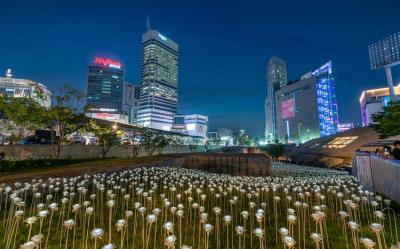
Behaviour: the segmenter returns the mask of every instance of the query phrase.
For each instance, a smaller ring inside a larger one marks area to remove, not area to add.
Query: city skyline
[[[12,68],[16,77],[27,78],[40,82],[52,89],[65,83],[69,83],[84,90],[87,67],[95,56],[109,57],[122,62],[125,66],[127,82],[140,83],[140,38],[146,27],[146,15],[150,16],[154,26],[168,37],[172,37],[182,47],[179,65],[180,108],[179,113],[201,113],[210,116],[210,131],[220,127],[227,127],[237,130],[244,128],[254,135],[262,135],[264,131],[264,104],[266,75],[265,66],[270,56],[275,55],[286,61],[289,81],[297,78],[306,71],[331,59],[335,68],[340,122],[361,122],[358,100],[361,90],[386,86],[385,72],[369,70],[368,45],[398,31],[395,20],[395,9],[400,6],[395,0],[376,6],[370,1],[333,6],[318,3],[302,13],[294,11],[296,3],[291,1],[291,7],[284,16],[278,19],[278,27],[273,26],[274,13],[267,12],[272,16],[263,17],[260,9],[266,4],[256,3],[250,8],[242,3],[196,4],[187,4],[187,8],[199,10],[194,13],[190,11],[175,11],[176,17],[171,18],[168,13],[152,9],[158,2],[133,4],[123,3],[126,8],[116,7],[103,8],[85,3],[72,11],[77,15],[76,21],[68,18],[73,4],[62,3],[58,15],[52,13],[58,7],[38,2],[35,7],[28,2],[26,9],[20,4],[4,3],[5,13],[0,19],[8,38],[0,41],[0,69],[2,73],[8,68]],[[396,86],[400,79],[399,68],[394,67],[393,78]],[[319,13],[312,10],[331,7],[329,12]],[[332,16],[340,14],[343,18],[332,23]],[[116,15],[129,10],[133,11],[131,15]],[[170,9],[179,6],[179,2],[171,2]],[[304,19],[296,24],[293,15]],[[273,3],[275,7],[283,8],[284,4]],[[315,18],[307,17],[307,13],[314,13]],[[101,18],[96,19],[96,11],[100,12]],[[373,10],[377,14],[372,16],[367,12]],[[306,26],[309,30],[298,31]],[[126,23],[121,27],[117,25],[122,22]],[[19,13],[17,20],[13,13]]]

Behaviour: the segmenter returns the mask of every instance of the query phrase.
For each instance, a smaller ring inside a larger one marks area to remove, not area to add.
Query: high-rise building
[[[276,123],[276,113],[275,96],[275,92],[287,84],[287,79],[286,62],[276,56],[272,56],[268,62],[267,67],[267,95],[265,99],[265,136],[267,141],[271,142],[275,139],[277,134]]]
[[[138,105],[140,93],[140,89],[139,85],[132,84],[127,82],[124,83],[123,94],[123,110],[124,114],[128,116],[128,122],[131,124],[135,124],[136,122],[137,117]]]
[[[124,68],[121,63],[107,58],[96,57],[92,64],[88,67],[88,75],[86,91],[87,100],[87,104],[89,107],[89,116],[102,119],[117,120],[125,119],[123,111],[123,96],[124,74]]]
[[[137,117],[137,123],[141,126],[165,130],[170,130],[172,126],[174,117],[177,112],[178,104],[178,44],[160,33],[156,30],[151,29],[148,24],[148,30],[142,35],[141,76],[141,80],[139,106]]]
[[[51,107],[51,98],[52,94],[43,84],[27,79],[22,79],[14,78],[11,69],[8,69],[6,73],[5,77],[0,77],[0,96],[3,96],[19,98],[31,98],[41,105],[45,107]]]
[[[277,124],[277,132],[279,140],[286,142],[304,142],[314,138],[326,136],[334,134],[338,131],[338,118],[336,94],[335,87],[335,83],[332,72],[332,65],[330,61],[317,69],[302,76],[300,80],[294,82],[276,91],[275,96]]]
[[[363,91],[359,99],[360,103],[362,123],[363,126],[367,126],[373,123],[372,116],[374,114],[381,112],[383,107],[387,105],[390,101],[390,92],[389,87],[384,87],[386,88],[372,89]],[[394,92],[394,95],[400,95],[400,83],[395,87],[393,88]]]

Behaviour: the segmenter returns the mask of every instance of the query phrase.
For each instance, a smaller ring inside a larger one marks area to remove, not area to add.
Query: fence
[[[4,153],[6,159],[18,159],[41,158],[48,158],[52,156],[52,145],[0,145],[0,152]],[[97,145],[64,145],[59,158],[97,158],[101,156],[101,147]],[[111,148],[106,157],[125,158],[132,156],[132,148],[128,145],[119,145]],[[162,150],[162,154],[182,153],[205,152],[206,147],[202,146],[191,147],[185,145],[177,150],[172,146],[167,146]],[[138,156],[145,156],[146,154],[144,148],[141,148],[139,152]],[[218,146],[208,146],[207,149],[212,150],[218,148]],[[160,152],[155,151],[154,156]]]
[[[400,160],[387,159],[379,157],[378,156],[359,152],[353,158],[352,170],[352,174],[357,177],[360,183],[368,190],[376,192],[381,193],[395,201],[400,203]]]

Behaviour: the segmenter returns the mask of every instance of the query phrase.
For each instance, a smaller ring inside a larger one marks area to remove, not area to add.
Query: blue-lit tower
[[[332,74],[332,65],[331,60],[313,72],[312,74],[316,79],[317,108],[319,121],[320,135],[321,137],[330,135],[335,134],[338,130],[338,113],[336,93],[335,86],[335,82],[334,78]]]

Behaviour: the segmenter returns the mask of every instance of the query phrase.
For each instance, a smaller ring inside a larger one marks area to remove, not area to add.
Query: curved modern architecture
[[[51,99],[52,93],[42,84],[29,79],[22,79],[14,78],[11,69],[8,69],[6,73],[5,77],[0,77],[0,96],[17,97],[32,98],[41,105],[47,107],[51,107]]]

